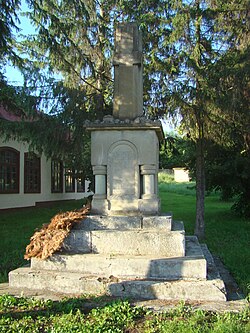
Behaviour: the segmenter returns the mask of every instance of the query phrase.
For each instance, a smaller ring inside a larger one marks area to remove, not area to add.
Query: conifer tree
[[[1,1],[0,6],[0,104],[5,105],[9,107],[13,107],[16,103],[16,93],[14,88],[9,86],[5,77],[4,72],[5,67],[8,62],[14,63],[18,62],[18,56],[14,49],[14,45],[15,41],[14,32],[18,30],[17,24],[18,20],[17,12],[19,8],[20,4],[20,0],[7,0],[5,1]]]
[[[157,54],[153,58],[160,73],[159,75],[160,79],[157,83],[161,95],[160,100],[165,109],[164,112],[180,118],[182,130],[196,143],[196,188],[197,194],[195,234],[200,238],[204,238],[205,234],[204,209],[205,189],[205,167],[204,163],[205,147],[205,139],[209,134],[209,116],[211,111],[210,107],[211,103],[210,92],[208,88],[207,74],[212,70],[213,64],[218,60],[220,53],[216,45],[219,35],[213,28],[214,22],[214,18],[210,13],[208,1],[202,0],[184,1],[175,0],[164,2],[168,12],[160,20],[163,24],[160,30],[160,35],[156,34],[159,39],[161,54],[157,53],[157,45],[153,52]],[[154,40],[155,35],[151,38]]]
[[[20,49],[30,55],[22,67],[27,86],[37,94],[45,107],[50,108],[54,116],[51,130],[47,121],[36,124],[37,128],[32,133],[33,137],[32,142],[43,147],[47,154],[63,154],[79,166],[82,162],[84,148],[89,146],[83,123],[85,119],[100,119],[104,115],[112,112],[112,64],[113,36],[116,23],[120,21],[136,21],[142,30],[144,55],[144,106],[150,117],[160,117],[168,114],[177,119],[183,131],[195,142],[197,149],[196,169],[197,195],[197,212],[195,233],[201,238],[205,236],[204,209],[205,181],[205,141],[212,139],[218,143],[229,142],[234,132],[232,123],[228,126],[224,126],[232,114],[237,123],[237,127],[245,137],[248,130],[244,121],[247,116],[247,102],[249,98],[249,72],[241,67],[237,68],[237,59],[241,59],[242,66],[247,65],[246,55],[249,50],[248,28],[249,6],[246,0],[234,0],[226,3],[222,0],[162,0],[158,1],[140,0],[121,0],[117,1],[107,0],[91,1],[61,0],[28,0],[30,8],[28,16],[37,30],[37,35],[31,36],[20,45]],[[71,141],[64,145],[60,143],[66,127],[71,129]],[[42,132],[45,127],[48,135],[43,138],[34,133]],[[50,140],[56,121],[57,134]],[[240,108],[232,107],[238,103],[242,103]],[[226,71],[232,73],[224,79]],[[240,82],[239,75],[243,74],[244,79]],[[230,71],[233,60],[234,72]],[[229,93],[232,85],[234,94]]]

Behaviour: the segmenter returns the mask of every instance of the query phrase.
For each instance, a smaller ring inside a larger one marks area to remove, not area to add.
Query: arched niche
[[[107,179],[107,188],[108,192],[107,194],[109,199],[132,200],[139,198],[139,174],[138,157],[138,153],[136,148],[130,141],[122,140],[111,145],[108,152]]]

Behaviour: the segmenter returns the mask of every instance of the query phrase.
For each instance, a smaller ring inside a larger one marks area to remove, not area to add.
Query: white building
[[[0,138],[0,210],[3,209],[33,206],[54,201],[81,199],[89,195],[88,188],[89,182],[85,180],[84,174],[80,175],[76,178],[71,170],[65,168],[62,161],[47,159],[44,154],[40,155],[29,152],[29,148],[27,144],[13,140],[5,142]],[[0,105],[0,117],[10,121],[14,119],[7,119],[6,112]]]

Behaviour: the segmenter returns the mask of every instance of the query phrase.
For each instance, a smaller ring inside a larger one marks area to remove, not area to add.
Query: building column
[[[142,165],[140,168],[141,175],[143,176],[142,183],[142,199],[151,199],[156,197],[155,188],[155,179],[156,169],[155,165]]]
[[[96,165],[98,166],[93,166],[93,173],[95,177],[95,193],[94,195],[95,199],[105,199],[107,195],[106,177],[107,173],[107,167],[103,165]]]

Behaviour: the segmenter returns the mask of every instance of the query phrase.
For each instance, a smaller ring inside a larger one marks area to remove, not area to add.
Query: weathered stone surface
[[[50,260],[44,261],[32,260],[32,267],[21,268],[9,273],[9,282],[10,288],[23,288],[34,289],[73,294],[107,294],[119,297],[133,297],[139,299],[149,299],[211,301],[226,301],[223,281],[220,278],[212,259],[209,259],[210,254],[206,247],[204,253],[195,236],[187,237],[186,244],[186,257],[180,258],[167,259],[162,257],[155,258],[143,257],[119,256],[115,257],[109,256],[93,255],[55,256]],[[209,264],[209,268],[206,279],[204,254],[206,259],[208,258]],[[174,281],[179,276],[182,280]],[[172,279],[172,281],[166,281],[166,278]]]
[[[92,215],[88,215],[84,220],[77,224],[75,226],[73,230],[100,230],[104,229],[115,230],[120,229],[118,230],[140,229],[142,228],[142,223],[143,217],[139,216],[123,216],[125,215],[118,216]],[[167,223],[168,225],[170,216],[166,216],[165,218],[166,220],[166,225]]]
[[[162,257],[181,257],[185,255],[185,237],[183,232],[174,231],[170,232],[155,231],[153,230],[146,231],[142,230],[132,231],[113,231],[107,230],[103,231],[91,231],[92,239],[92,250],[94,253],[113,254],[147,255],[149,254],[154,255],[161,254]]]
[[[132,129],[126,128],[116,129],[112,130],[112,126],[110,129],[105,129],[93,130],[91,134],[91,161],[92,165],[108,165],[109,153],[112,154],[112,150],[118,145],[126,144],[137,152],[137,156],[136,156],[138,168],[139,168],[139,165],[148,164],[153,164],[155,165],[158,160],[158,153],[155,151],[158,146],[158,138],[156,134],[154,129],[149,128],[148,130],[144,127],[140,129],[140,127]],[[126,157],[124,155],[123,164],[126,165],[127,161]]]
[[[114,230],[118,229],[118,230],[141,229],[163,229],[167,231],[170,231],[172,227],[172,215],[169,213],[161,215],[139,216],[131,216],[117,215],[113,216],[103,215],[89,215],[82,221],[75,225],[73,230],[95,230],[110,229]]]
[[[114,296],[125,297],[129,297],[141,299],[156,299],[175,300],[179,300],[216,301],[224,301],[226,300],[224,284],[221,280],[203,281],[185,281],[180,281],[165,282],[153,281],[123,281],[119,283],[114,283],[109,285],[109,293]]]
[[[28,269],[30,268],[19,268],[9,273],[9,283],[10,287],[25,288],[32,289],[45,290],[55,292],[62,292],[66,294],[77,294],[82,293],[90,295],[94,295],[102,294],[106,293],[106,287],[102,280],[101,282],[96,278],[85,278],[82,274],[74,272],[61,272],[41,270],[42,271],[32,270]]]
[[[103,276],[108,277],[112,275],[119,278],[132,279],[151,279],[164,280],[191,279],[206,279],[207,270],[206,269],[206,261],[200,246],[196,238],[187,238],[186,243],[186,256],[179,258],[168,258],[153,256],[106,255],[92,254],[65,255],[61,254],[54,255],[49,259],[45,260],[41,260],[33,258],[31,261],[31,269],[40,270],[48,270],[76,272],[84,274],[86,276]]]
[[[223,280],[211,280],[183,281],[185,280],[164,282],[160,281],[142,280],[120,280],[112,276],[108,278],[103,277],[86,277],[79,273],[71,272],[41,271],[31,270],[28,268],[20,268],[11,272],[9,276],[9,281],[10,287],[21,288],[25,286],[25,288],[67,293],[72,294],[72,293],[90,295],[108,294],[113,296],[122,297],[127,297],[139,299],[156,299],[210,301],[226,301],[224,285]]]
[[[135,229],[133,230],[94,230],[90,231],[72,230],[68,237],[64,241],[63,249],[70,253],[89,253],[112,254],[137,255],[160,255],[163,257],[181,257],[185,255],[185,236],[183,231],[166,231],[150,229],[146,230],[140,229]]]
[[[175,222],[172,224],[172,218],[168,214],[167,216],[147,217],[133,216],[129,217],[121,216],[116,216],[112,217],[108,216],[89,216],[75,227],[64,241],[62,248],[70,253],[94,253],[143,255],[152,254],[159,254],[163,250],[162,255],[169,257],[178,257],[184,255],[184,227],[182,222]],[[171,225],[173,228],[173,232],[171,232]]]
[[[125,120],[134,119],[143,114],[143,90],[142,67],[142,38],[138,28],[137,24],[133,23],[119,24],[116,30],[115,43],[114,68],[114,104],[113,113],[114,117]]]
[[[172,228],[172,215],[170,214],[165,214],[167,215],[153,216],[144,216],[142,220],[142,228],[145,229],[149,228],[150,229],[158,228],[159,229],[163,229],[167,231],[170,231]]]
[[[70,252],[76,252],[76,248],[78,253],[90,253],[92,248],[91,239],[91,233],[90,231],[80,230],[72,230],[63,243],[62,248]]]
[[[249,305],[243,294],[237,293],[237,297],[235,299],[235,293],[231,296],[231,287],[227,291],[227,301],[195,301],[197,300],[188,301],[188,305],[194,310],[199,309],[205,311],[211,311],[219,313],[231,312],[238,313],[248,309]],[[31,297],[35,299],[41,299],[46,300],[59,301],[65,299],[65,294],[60,292],[52,292],[48,290],[44,290],[28,289],[23,287],[19,288],[10,287],[8,283],[0,283],[0,295],[12,295],[18,297]],[[179,300],[161,300],[157,299],[147,300],[136,300],[130,298],[131,303],[132,305],[142,307],[151,311],[158,312],[165,312],[171,310],[179,306]],[[83,305],[86,310],[87,311],[100,305],[100,300],[94,298],[93,301],[89,300],[84,303]],[[114,296],[110,297],[106,295],[102,298],[105,303],[109,301],[114,300]],[[230,285],[235,284],[235,281],[231,278],[228,282]],[[77,295],[68,293],[66,297],[74,297]],[[80,296],[79,294],[76,296]]]
[[[168,280],[191,279],[206,279],[206,262],[204,258],[185,257],[179,258],[160,258],[149,256],[120,256],[116,255],[112,256],[98,255],[91,254],[87,255],[82,254],[82,255],[77,254],[72,256],[68,255],[54,255],[51,260],[42,261],[38,259],[32,259],[32,269],[52,270],[59,271],[79,272],[86,276],[104,276],[108,277],[112,275],[116,277],[128,279],[147,279]]]
[[[115,32],[115,44],[114,65],[124,64],[125,65],[132,65],[137,64],[142,65],[142,37],[140,32],[136,23],[119,23]]]

